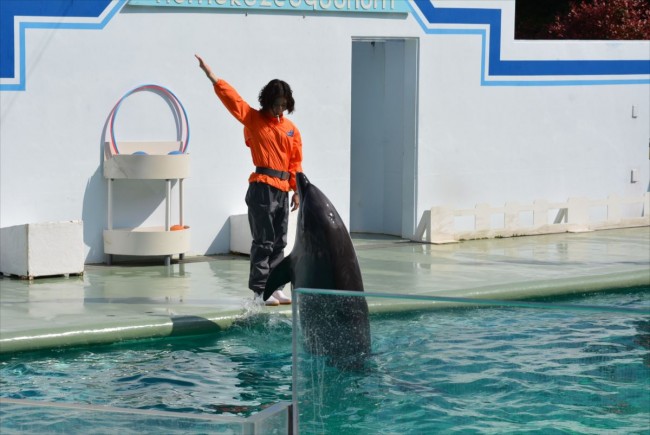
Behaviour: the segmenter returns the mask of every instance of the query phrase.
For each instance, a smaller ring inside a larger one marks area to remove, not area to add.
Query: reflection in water
[[[89,275],[89,282],[88,291],[85,298],[85,303],[105,303],[138,304],[148,303],[161,304],[172,302],[183,302],[189,293],[191,282],[191,274],[185,272],[185,264],[180,263],[166,266],[132,267],[109,268],[110,274],[97,274]]]
[[[58,316],[83,313],[84,309],[84,281],[82,276],[77,277],[36,280],[30,282],[27,289],[29,302],[28,307],[30,317],[41,318],[45,320],[50,320]]]
[[[634,343],[639,345],[648,350],[643,357],[644,365],[650,368],[650,320],[641,320],[636,323],[636,328],[638,332],[634,339]]]

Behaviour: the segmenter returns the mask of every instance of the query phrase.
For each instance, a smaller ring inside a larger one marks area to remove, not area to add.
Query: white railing
[[[528,205],[510,202],[501,207],[493,207],[487,204],[478,204],[472,209],[456,209],[444,206],[437,206],[425,211],[412,240],[433,243],[452,243],[462,240],[570,232],[581,232],[605,229],[644,226],[650,225],[650,193],[646,192],[643,196],[630,198],[611,195],[605,200],[593,200],[585,198],[571,198],[565,202],[556,203],[543,200],[538,200]]]

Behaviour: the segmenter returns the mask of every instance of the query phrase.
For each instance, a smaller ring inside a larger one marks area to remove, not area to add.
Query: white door
[[[386,39],[361,39],[352,41],[351,180],[350,230],[354,232],[377,233],[401,236],[407,238],[413,235],[416,225],[417,167],[417,95],[418,73],[418,39]]]

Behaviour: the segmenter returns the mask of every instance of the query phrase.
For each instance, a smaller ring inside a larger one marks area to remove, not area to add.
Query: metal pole
[[[183,183],[184,179],[180,179],[179,182],[179,223],[182,227],[184,224],[184,219],[183,212],[184,208],[183,201]]]
[[[108,230],[112,230],[113,228],[113,207],[112,194],[113,196],[112,187],[113,179],[108,179],[108,192],[107,216],[107,220],[108,220],[107,224]]]
[[[171,206],[170,202],[171,186],[171,180],[167,178],[166,183],[166,202],[165,223],[165,229],[166,231],[170,231],[170,222]]]

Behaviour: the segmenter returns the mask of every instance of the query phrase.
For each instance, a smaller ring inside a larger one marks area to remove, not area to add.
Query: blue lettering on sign
[[[128,5],[141,6],[191,7],[200,8],[263,10],[294,11],[340,12],[393,13],[408,13],[407,0],[401,0],[130,0]]]
[[[526,79],[516,80],[487,80],[485,76],[494,77],[567,76],[603,76],[650,75],[650,59],[636,60],[505,60],[501,58],[501,9],[442,8],[433,6],[430,0],[412,0],[415,6],[411,6],[413,15],[427,34],[473,34],[482,36],[482,59],[481,86],[515,86],[530,85],[537,86],[623,84],[650,84],[650,78],[608,79],[537,80]],[[474,25],[486,25],[489,29],[489,39],[485,29],[433,28],[428,26],[437,24]],[[489,55],[486,60],[486,49],[489,48]],[[418,9],[425,21],[421,18]]]
[[[18,66],[19,74],[18,81],[14,83],[0,83],[0,90],[25,90],[26,65],[25,54],[25,33],[27,29],[44,29],[49,28],[72,29],[102,29],[128,0],[50,0],[44,1],[0,0],[0,79],[9,79],[16,78],[16,66]],[[102,18],[100,18],[112,3],[113,9]],[[88,18],[96,18],[99,22],[89,22]],[[18,53],[16,53],[16,37],[18,41]]]

